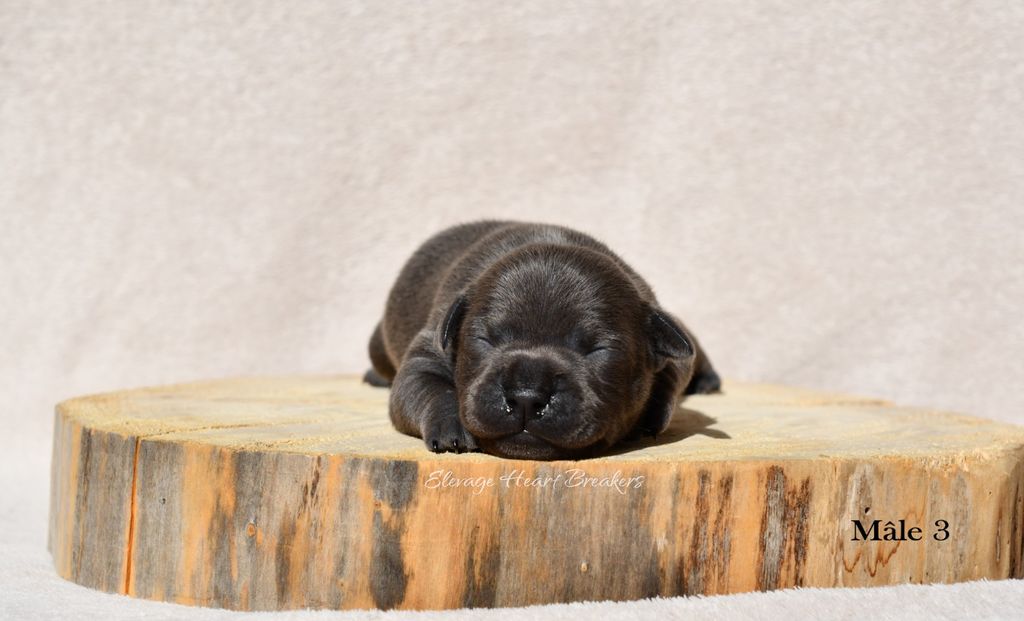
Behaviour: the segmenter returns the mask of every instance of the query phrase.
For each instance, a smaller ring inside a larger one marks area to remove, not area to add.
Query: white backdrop
[[[601,238],[648,278],[662,302],[696,332],[724,376],[844,391],[1024,423],[1024,243],[1024,4],[1017,2],[830,2],[362,3],[316,2],[0,2],[0,369],[3,501],[0,579],[23,587],[18,616],[46,610],[33,585],[57,585],[43,552],[53,403],[76,394],[208,377],[258,373],[360,373],[367,367],[366,341],[401,263],[425,236],[448,224],[483,217],[533,219],[575,226]],[[78,604],[117,601],[116,610],[136,610],[116,599],[75,589]]]

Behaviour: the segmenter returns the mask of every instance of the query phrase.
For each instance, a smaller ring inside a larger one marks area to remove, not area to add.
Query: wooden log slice
[[[887,402],[769,385],[725,383],[724,394],[688,397],[667,433],[594,460],[543,462],[508,460],[484,454],[431,454],[421,441],[393,431],[386,414],[387,392],[346,376],[233,378],[73,398],[56,406],[48,544],[59,575],[82,585],[143,598],[244,610],[311,608],[451,608],[742,592],[798,586],[830,587],[943,582],[1020,577],[1024,574],[1024,428],[964,416],[895,406]]]

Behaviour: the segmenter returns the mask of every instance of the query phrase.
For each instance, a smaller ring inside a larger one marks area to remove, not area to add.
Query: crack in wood
[[[123,592],[126,596],[130,594],[133,554],[134,533],[137,502],[137,484],[138,466],[141,437],[137,437],[135,441],[134,448],[133,464],[130,497],[129,520],[126,539],[125,574]]]

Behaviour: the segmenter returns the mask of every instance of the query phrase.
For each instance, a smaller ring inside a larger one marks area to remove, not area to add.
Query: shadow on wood
[[[614,456],[642,450],[653,446],[672,444],[683,441],[695,435],[700,435],[721,440],[727,440],[731,437],[725,432],[711,427],[717,424],[717,420],[699,411],[680,406],[677,410],[667,429],[656,436],[638,437],[627,439],[606,453]]]

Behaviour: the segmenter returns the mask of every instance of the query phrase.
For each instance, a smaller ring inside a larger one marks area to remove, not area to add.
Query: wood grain
[[[89,587],[144,598],[244,610],[382,608],[433,609],[742,592],[800,586],[862,586],[1024,577],[1024,428],[876,400],[767,385],[726,382],[723,394],[689,397],[663,437],[631,444],[606,457],[580,461],[539,462],[507,460],[483,454],[431,454],[419,440],[394,432],[386,414],[387,392],[345,375],[225,379],[88,396],[62,402],[56,406],[48,545],[60,576]],[[921,541],[854,541],[853,519],[899,521],[923,529]],[[948,521],[948,540],[935,541],[936,520]],[[458,486],[435,486],[446,474]]]

